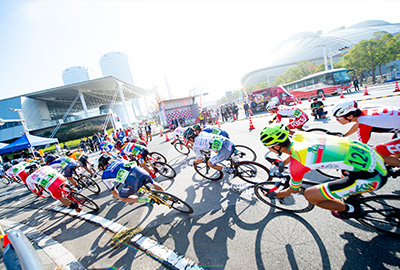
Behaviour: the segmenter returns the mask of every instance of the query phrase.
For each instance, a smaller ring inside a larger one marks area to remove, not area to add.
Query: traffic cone
[[[308,102],[311,102],[310,96],[309,95]]]
[[[367,88],[367,86],[365,86],[365,90],[364,95],[369,95]]]
[[[399,85],[398,87],[398,82],[396,81],[395,91],[393,92],[400,92]]]
[[[344,98],[342,89],[341,92],[340,98]]]
[[[167,131],[165,134],[165,138],[166,138],[165,142],[168,142],[169,140],[168,136],[167,135]]]
[[[322,101],[326,100],[325,99],[323,91],[322,94]]]
[[[298,100],[298,104],[302,104],[301,99],[300,97]]]
[[[249,131],[256,129],[255,128],[252,122],[251,117],[249,117],[249,125],[250,123]]]
[[[160,136],[162,137],[163,136],[162,129],[160,126]]]
[[[252,110],[250,108],[249,113],[250,111],[250,116],[253,116]]]

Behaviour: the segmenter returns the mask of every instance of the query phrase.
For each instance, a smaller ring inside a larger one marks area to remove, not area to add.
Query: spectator
[[[315,119],[320,118],[326,118],[326,111],[324,111],[324,105],[322,101],[318,101],[318,98],[316,97],[313,98],[313,103],[311,103],[311,111],[312,109],[311,115],[315,117]]]
[[[87,148],[86,147],[86,142],[84,138],[85,137],[82,137],[80,142],[80,146],[83,151],[86,152]]]
[[[243,110],[244,108],[245,112],[246,117],[249,117],[249,105],[246,101],[243,105]]]
[[[140,140],[143,140],[143,132],[141,127],[139,126],[137,130],[138,136]]]
[[[146,142],[149,142],[149,137],[151,142],[152,141],[151,128],[151,126],[147,123],[145,124],[146,138]]]
[[[359,87],[359,83],[357,77],[354,77],[353,84],[355,91],[360,91]]]

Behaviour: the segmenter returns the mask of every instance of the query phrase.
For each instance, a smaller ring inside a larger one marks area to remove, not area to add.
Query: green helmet
[[[281,143],[285,142],[288,138],[289,132],[289,130],[285,125],[281,124],[274,124],[276,125],[271,125],[266,127],[261,131],[260,136],[260,140],[265,146],[270,147],[275,145]]]

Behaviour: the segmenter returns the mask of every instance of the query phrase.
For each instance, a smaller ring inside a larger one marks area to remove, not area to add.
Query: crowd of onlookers
[[[215,109],[204,109],[200,111],[199,118],[199,123],[204,125],[205,124],[210,124],[214,125],[219,122],[233,121],[238,120],[239,108],[235,103],[231,103],[229,104],[221,105],[220,107],[214,110]]]

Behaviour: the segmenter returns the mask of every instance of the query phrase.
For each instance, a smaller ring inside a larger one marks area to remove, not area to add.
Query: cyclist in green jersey
[[[346,138],[327,135],[322,135],[303,132],[296,132],[290,140],[289,135],[289,129],[282,124],[265,127],[262,131],[260,137],[261,142],[273,152],[279,154],[284,153],[289,155],[288,163],[290,171],[291,179],[289,187],[281,191],[271,195],[279,198],[288,197],[293,193],[297,193],[301,185],[304,174],[312,170],[325,168],[340,169],[344,172],[344,177],[340,179],[327,182],[323,184],[307,188],[304,193],[305,198],[310,202],[315,205],[325,209],[331,210],[333,215],[338,218],[345,219],[360,215],[361,210],[354,206],[343,202],[340,199],[348,196],[376,190],[382,187],[387,182],[387,171],[382,158],[375,150],[366,144]]]

